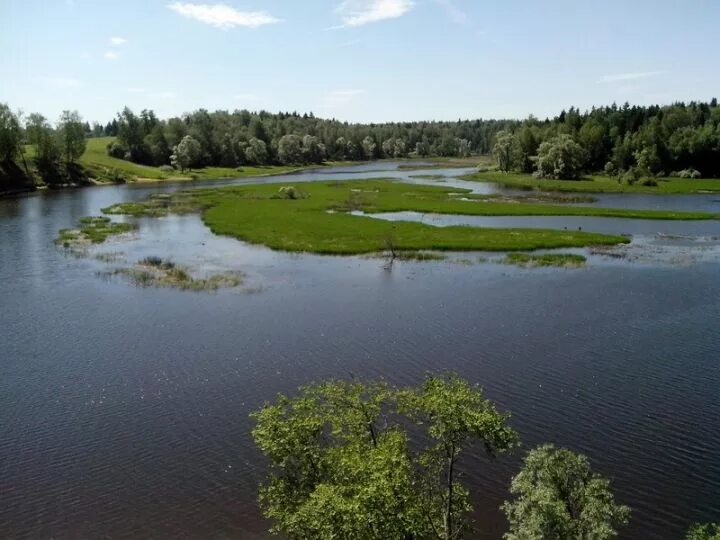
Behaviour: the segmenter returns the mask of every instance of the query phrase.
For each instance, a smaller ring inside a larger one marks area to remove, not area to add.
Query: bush
[[[112,142],[107,145],[107,152],[109,156],[120,159],[124,159],[127,153],[127,149],[122,145],[116,142]]]
[[[623,183],[631,186],[635,184],[639,180],[641,175],[637,169],[633,167],[624,172],[620,177]]]
[[[297,189],[293,186],[282,186],[278,191],[278,195],[274,198],[287,199],[294,200],[307,198],[307,194]]]
[[[565,179],[578,179],[580,171],[585,161],[585,152],[581,146],[575,142],[571,136],[567,135],[559,135],[541,144],[538,151],[537,168],[538,176],[542,178]]]
[[[681,178],[685,178],[696,179],[701,177],[701,173],[698,170],[690,168],[691,169],[685,169],[678,172],[677,175]]]
[[[609,161],[605,164],[604,168],[604,172],[609,176],[614,176],[618,174],[618,172],[616,168],[614,163],[612,161]]]
[[[161,165],[159,168],[160,171],[166,173],[174,173],[176,169],[170,165]]]
[[[641,185],[650,187],[654,187],[658,186],[658,181],[653,178],[647,178],[641,182]]]

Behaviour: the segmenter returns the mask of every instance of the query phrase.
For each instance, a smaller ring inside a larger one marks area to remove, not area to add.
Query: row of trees
[[[201,151],[192,167],[215,166],[233,167],[246,165],[321,163],[326,160],[369,160],[387,157],[401,158],[413,153],[422,156],[466,156],[473,152],[487,152],[497,131],[514,123],[503,121],[470,121],[366,125],[342,123],[335,120],[321,120],[312,115],[255,113],[244,110],[232,112],[223,111],[209,112],[202,109],[180,117],[161,120],[152,111],[144,110],[138,115],[126,107],[112,123],[106,126],[107,131],[117,136],[117,140],[109,146],[108,151],[112,156],[140,163],[159,166],[172,163],[175,148],[187,136],[199,143]]]
[[[679,103],[664,107],[644,107],[616,106],[593,109],[582,114],[574,107],[550,121],[541,122],[532,117],[513,129],[500,131],[496,136],[493,152],[502,171],[535,172],[537,176],[566,179],[576,178],[584,171],[604,171],[610,174],[623,174],[632,180],[642,176],[663,176],[675,173],[691,177],[703,176],[720,177],[720,110],[714,98],[710,103]]]
[[[472,528],[468,516],[472,510],[470,491],[461,483],[464,453],[474,445],[480,445],[491,459],[518,446],[518,434],[507,425],[507,415],[501,414],[479,389],[456,376],[428,377],[420,388],[398,388],[386,384],[333,381],[302,388],[297,398],[281,397],[252,415],[257,423],[251,435],[270,463],[270,474],[260,492],[260,502],[265,515],[274,523],[272,531],[297,539],[457,539],[467,537]],[[602,540],[616,537],[618,528],[629,521],[630,509],[615,502],[608,480],[593,472],[586,457],[547,443],[527,453],[522,469],[512,480],[510,488],[511,498],[501,506],[510,524],[505,540]],[[720,529],[717,525],[694,526],[687,538],[691,540],[717,540]]]
[[[54,128],[42,114],[34,113],[26,117],[15,113],[5,104],[0,104],[0,162],[5,170],[13,167],[18,161],[22,164],[26,178],[31,177],[26,154],[26,144],[34,149],[30,158],[39,173],[47,183],[65,183],[77,176],[76,163],[85,151],[87,142],[85,125],[77,111],[64,111]]]

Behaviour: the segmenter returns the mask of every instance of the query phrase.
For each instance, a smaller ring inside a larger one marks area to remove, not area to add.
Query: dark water
[[[248,413],[279,392],[291,392],[300,384],[329,377],[384,377],[398,384],[416,384],[428,370],[452,370],[482,385],[501,409],[509,411],[526,449],[547,440],[587,454],[598,471],[612,478],[617,498],[633,508],[632,520],[622,538],[679,538],[693,521],[720,520],[720,286],[718,257],[708,257],[694,264],[637,264],[599,259],[577,271],[522,270],[495,264],[401,263],[387,273],[379,260],[288,255],[210,235],[197,216],[141,220],[137,238],[105,244],[99,250],[133,261],[152,253],[189,265],[198,272],[241,268],[249,278],[244,289],[200,294],[160,289],[141,289],[95,275],[112,264],[66,255],[52,244],[57,231],[111,203],[141,198],[161,188],[114,187],[62,192],[0,202],[0,468],[0,538],[263,538],[267,526],[255,506],[256,487],[264,469],[250,439]],[[519,465],[519,454],[490,463],[472,451],[465,463],[467,481],[474,489],[480,538],[499,538],[506,526],[498,508]],[[692,208],[712,204],[710,195]],[[272,181],[302,181],[310,175]]]

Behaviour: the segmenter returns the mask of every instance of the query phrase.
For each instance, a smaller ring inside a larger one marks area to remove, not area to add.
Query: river
[[[617,499],[634,509],[621,538],[680,538],[693,521],[720,521],[720,259],[718,222],[665,222],[580,218],[464,218],[460,216],[414,216],[431,224],[472,223],[484,226],[563,227],[632,234],[639,251],[651,245],[653,256],[619,259],[596,256],[581,270],[528,270],[476,261],[479,254],[463,254],[445,261],[396,263],[389,272],[378,259],[285,254],[210,234],[198,216],[140,219],[138,234],[97,248],[134,261],[148,254],[171,258],[197,271],[242,270],[248,277],[244,287],[209,293],[140,288],[101,275],[111,263],[70,255],[52,243],[59,231],[113,203],[144,199],[147,194],[230,182],[120,186],[48,192],[0,202],[0,538],[265,538],[267,526],[256,505],[257,485],[264,473],[263,462],[251,441],[248,414],[280,392],[293,392],[298,385],[331,377],[385,378],[397,384],[417,384],[426,372],[451,370],[481,385],[502,411],[508,411],[526,449],[547,441],[587,454],[596,470],[611,478]],[[461,465],[475,497],[477,538],[498,539],[507,526],[499,509],[522,453],[489,462],[474,450]],[[597,206],[720,211],[718,196],[599,196]],[[433,183],[389,163],[262,179],[275,183],[378,177]],[[442,185],[469,186],[478,193],[508,192],[492,185],[462,182],[452,177],[465,170],[425,171],[447,177]]]

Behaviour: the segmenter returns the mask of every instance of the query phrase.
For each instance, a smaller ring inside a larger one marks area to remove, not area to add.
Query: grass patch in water
[[[152,197],[146,202],[121,204],[105,209],[108,213],[157,216],[175,212],[200,211],[204,222],[215,233],[285,251],[343,255],[385,252],[389,239],[395,251],[518,251],[626,243],[626,237],[571,231],[527,229],[494,229],[462,226],[438,227],[412,222],[391,222],[366,216],[350,215],[350,211],[361,210],[367,213],[407,211],[448,214],[483,215],[603,215],[621,217],[668,218],[679,215],[708,219],[710,214],[691,214],[528,204],[486,201],[479,205],[467,190],[437,186],[410,185],[386,180],[370,180],[303,184],[304,199],[279,198],[277,185],[249,185],[181,192],[169,197]],[[461,201],[454,195],[460,191],[473,200]]]
[[[60,230],[58,237],[55,242],[67,248],[79,248],[86,247],[90,244],[98,244],[104,242],[108,237],[125,233],[132,231],[136,228],[133,224],[112,222],[109,217],[99,216],[90,216],[79,219],[79,228]]]
[[[505,258],[503,262],[509,264],[525,268],[549,267],[570,268],[578,268],[584,266],[586,262],[585,256],[574,254],[544,254],[534,255],[523,253],[510,253]]]
[[[720,193],[720,179],[702,179],[660,178],[656,179],[656,185],[643,185],[641,181],[631,185],[624,183],[618,183],[617,178],[599,175],[590,176],[577,180],[564,180],[538,179],[529,174],[507,173],[496,171],[487,171],[461,177],[462,180],[494,183],[507,187],[528,190],[555,192],[615,193],[677,194],[700,193]]]
[[[212,291],[222,288],[232,288],[240,285],[243,281],[242,274],[237,272],[231,272],[213,275],[206,278],[193,278],[187,270],[159,257],[151,256],[140,261],[132,267],[117,269],[110,274],[124,276],[134,284],[141,287],[164,287],[190,291]]]

